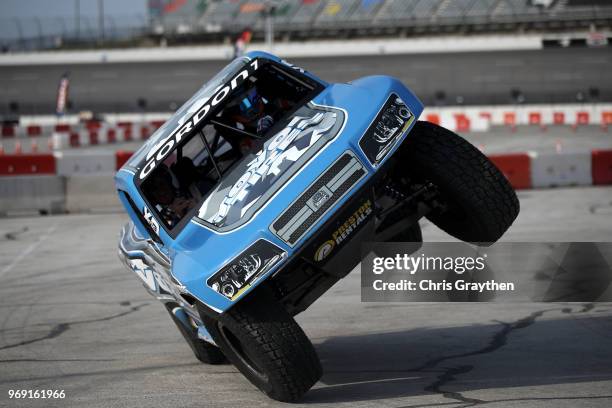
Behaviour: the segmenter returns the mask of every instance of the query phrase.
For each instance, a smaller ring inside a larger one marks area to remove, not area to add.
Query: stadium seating
[[[415,27],[424,28],[434,32],[438,30],[452,31],[452,26],[463,31],[472,27],[478,30],[499,30],[500,24],[506,27],[514,25],[521,28],[531,24],[535,27],[541,27],[549,23],[568,22],[568,27],[587,26],[593,22],[612,24],[612,2],[584,1],[575,4],[570,0],[556,0],[547,7],[528,0],[296,0],[292,1],[278,0],[271,2],[263,0],[209,0],[204,12],[196,18],[198,5],[203,2],[196,0],[187,0],[180,10],[173,11],[179,18],[165,16],[161,24],[166,24],[166,35],[176,29],[178,20],[183,24],[196,24],[190,32],[206,31],[206,27],[214,27],[217,32],[236,33],[248,28],[254,30],[256,36],[262,34],[266,4],[274,5],[275,32],[280,33],[292,33],[301,32],[303,36],[324,36],[326,31],[333,33],[344,30],[348,32],[373,32],[393,28],[405,31]]]
[[[421,33],[486,32],[539,30],[544,32],[548,28],[558,30],[588,29],[594,25],[599,31],[612,30],[612,0],[552,0],[548,3],[541,0],[165,0],[148,2],[148,18],[110,17],[104,35],[104,42],[132,40],[147,35],[177,42],[216,42],[230,40],[249,28],[257,41],[264,38],[266,12],[271,11],[274,23],[274,31],[278,37],[308,39],[364,36]],[[94,19],[83,17],[81,27],[77,30],[72,18],[65,17],[36,19],[17,19],[0,26],[0,36],[4,50],[18,50],[56,47],[60,44],[86,44],[93,41],[102,41]]]

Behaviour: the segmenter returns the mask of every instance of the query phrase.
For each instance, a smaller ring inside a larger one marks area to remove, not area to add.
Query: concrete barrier
[[[66,176],[94,174],[113,174],[116,169],[116,162],[115,155],[109,152],[93,153],[71,152],[64,152],[60,153],[55,153],[58,175]]]
[[[534,157],[531,162],[531,176],[533,188],[583,185],[592,185],[591,152],[580,152],[576,153],[550,154],[539,154]]]
[[[108,152],[110,151],[89,153],[67,152],[51,155],[0,155],[0,214],[19,211],[63,212],[112,211],[120,208],[113,180],[114,173],[128,160],[132,153],[128,151]],[[585,185],[601,185],[612,184],[612,150],[598,150],[591,152],[566,152],[555,154],[518,153],[490,155],[490,159],[499,168],[515,189],[543,188],[562,186]]]
[[[494,155],[488,156],[491,160],[505,176],[515,189],[528,189],[532,187],[531,172],[531,157],[526,153],[517,153],[513,154]]]
[[[65,211],[66,197],[66,183],[65,178],[53,175],[37,175],[33,176],[10,176],[0,177],[0,214],[5,215],[12,212],[35,211],[43,213],[59,213]]]
[[[592,176],[594,185],[603,185],[612,184],[612,150],[596,150],[592,152]]]
[[[71,212],[96,212],[116,210],[120,209],[121,205],[119,201],[112,174],[106,175],[73,175],[66,178],[66,211]]]

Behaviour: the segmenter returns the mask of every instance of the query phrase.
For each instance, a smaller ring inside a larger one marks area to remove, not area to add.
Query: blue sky
[[[46,36],[53,36],[63,32],[73,32],[75,25],[75,6],[76,0],[0,0],[0,39],[15,39],[20,37],[19,33],[21,29],[22,36],[26,38],[36,37],[40,30]],[[148,16],[147,7],[147,0],[103,0],[105,17],[109,17],[105,21],[106,30],[119,29],[127,27],[142,26],[146,24]],[[84,35],[93,33],[97,30],[98,20],[98,0],[79,0],[81,21],[80,22],[80,32]]]

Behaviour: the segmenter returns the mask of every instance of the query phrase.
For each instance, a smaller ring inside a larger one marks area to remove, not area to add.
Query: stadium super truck
[[[497,241],[516,218],[520,207],[515,193],[501,172],[477,149],[456,134],[433,123],[417,120],[424,109],[418,98],[398,80],[387,76],[370,76],[347,83],[329,83],[268,53],[252,52],[233,61],[196,92],[117,172],[115,179],[119,197],[131,220],[122,229],[119,247],[120,259],[141,278],[148,291],[163,303],[177,327],[199,360],[212,365],[229,361],[260,390],[277,401],[297,401],[323,374],[315,349],[293,317],[305,309],[359,264],[362,243],[384,241],[422,242],[419,219],[425,217],[446,232],[463,241],[485,245]]]

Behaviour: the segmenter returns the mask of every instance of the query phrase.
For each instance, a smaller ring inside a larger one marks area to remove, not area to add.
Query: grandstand
[[[56,48],[129,47],[161,42],[170,44],[189,43],[214,43],[231,41],[245,29],[251,29],[256,41],[265,38],[266,17],[271,16],[276,38],[284,40],[302,40],[331,38],[382,37],[447,34],[535,32],[562,32],[595,31],[607,33],[612,29],[612,1],[608,0],[149,0],[148,5],[148,16],[106,16],[105,28],[101,29],[99,17],[82,17],[78,26],[72,16],[24,18],[8,18],[0,15],[0,52]]]
[[[180,2],[180,7],[170,8],[173,12],[150,13],[160,17],[152,19],[153,31],[168,37],[187,33],[211,38],[238,33],[246,28],[253,30],[256,38],[263,38],[266,13],[273,15],[276,36],[297,39],[343,36],[402,35],[429,33],[509,31],[572,30],[596,27],[599,31],[609,29],[612,25],[612,2],[597,0],[293,0],[188,0]]]

